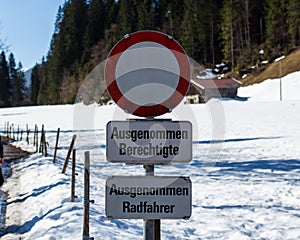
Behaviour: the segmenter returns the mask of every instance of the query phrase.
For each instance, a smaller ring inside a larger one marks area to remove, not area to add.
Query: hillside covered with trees
[[[6,54],[3,50],[0,55],[0,107],[18,106],[23,105],[27,105],[31,103],[30,98],[29,100],[28,92],[26,88],[26,81],[24,73],[22,70],[22,65],[20,61],[17,67],[14,54],[10,53],[7,60]]]
[[[171,35],[182,44],[188,55],[205,66],[211,66],[222,61],[229,65],[237,75],[242,73],[247,67],[258,63],[262,57],[259,53],[263,48],[265,59],[271,59],[287,53],[300,45],[300,0],[294,0],[144,0],[68,0],[58,9],[54,31],[48,53],[41,62],[34,67],[31,77],[32,82],[30,97],[31,104],[46,104],[73,103],[79,86],[90,71],[105,59],[113,45],[126,34],[140,30],[157,30]]]

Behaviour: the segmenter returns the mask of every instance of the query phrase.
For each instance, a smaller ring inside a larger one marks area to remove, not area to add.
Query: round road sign
[[[108,56],[105,67],[105,79],[107,86],[108,92],[117,105],[127,112],[138,116],[151,117],[161,115],[170,111],[176,107],[181,101],[185,95],[189,87],[190,79],[190,67],[188,58],[180,44],[170,36],[156,31],[141,31],[130,34],[128,34],[113,47]]]

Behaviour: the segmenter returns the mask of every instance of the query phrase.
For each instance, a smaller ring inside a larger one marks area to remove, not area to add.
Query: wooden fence
[[[27,124],[24,132],[18,125],[17,128],[13,123],[5,122],[4,125],[4,135],[11,141],[23,141],[23,135],[25,131],[25,138],[28,145],[32,143],[36,153],[40,153],[47,157],[48,155],[48,148],[49,144],[46,138],[46,132],[43,124],[40,131],[36,123],[32,132]],[[93,240],[94,238],[89,236],[89,219],[90,203],[94,203],[94,200],[90,200],[90,156],[89,152],[85,152],[84,155],[85,156],[84,163],[84,187],[83,210],[83,231],[82,240]],[[79,176],[76,172],[76,151],[75,147],[76,135],[74,134],[71,140],[63,166],[61,173],[65,174],[66,173],[69,161],[72,160],[71,177],[71,192],[70,201],[74,202],[77,197],[75,192],[76,182],[76,176]],[[53,163],[55,164],[57,160],[57,153],[59,149],[59,144],[60,128],[57,128],[56,139],[53,156]],[[32,141],[30,143],[30,133],[33,133]]]

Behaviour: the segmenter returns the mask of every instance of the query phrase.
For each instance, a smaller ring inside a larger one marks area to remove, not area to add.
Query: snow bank
[[[238,96],[243,97],[249,97],[249,101],[280,101],[280,79],[270,79],[261,83],[239,88],[238,91]],[[299,100],[300,98],[299,91],[300,93],[300,71],[289,74],[281,79],[282,85],[282,100]]]

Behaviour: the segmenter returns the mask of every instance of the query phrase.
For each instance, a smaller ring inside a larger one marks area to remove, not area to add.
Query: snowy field
[[[224,100],[213,100],[206,104],[192,105],[179,105],[173,113],[161,117],[192,121],[193,126],[193,161],[188,164],[174,164],[166,166],[157,166],[155,170],[157,175],[168,176],[190,176],[193,186],[192,217],[188,220],[161,220],[161,239],[285,239],[300,239],[300,86],[300,71],[283,77],[283,101],[279,102],[279,80],[268,80],[263,83],[239,89],[239,97],[249,97],[248,101]],[[95,200],[95,204],[91,204],[90,221],[90,237],[97,239],[143,239],[143,220],[108,220],[105,215],[105,181],[109,175],[144,175],[142,166],[128,166],[124,164],[108,163],[105,158],[105,125],[110,120],[124,120],[129,117],[114,105],[100,107],[94,104],[87,107],[76,105],[25,107],[0,109],[0,124],[3,133],[5,122],[10,122],[24,130],[27,125],[33,130],[35,125],[45,125],[46,138],[49,143],[49,157],[44,157],[38,152],[18,161],[11,165],[13,174],[0,189],[8,193],[6,226],[2,230],[2,239],[54,240],[71,239],[82,239],[83,203],[83,153],[90,150],[91,160],[91,199]],[[78,197],[75,203],[70,203],[70,190],[71,168],[69,164],[66,174],[60,174],[73,134],[77,135],[76,147],[77,151],[77,168],[76,193]],[[57,163],[52,163],[57,127],[61,128]],[[23,141],[13,143],[30,151],[34,151],[32,144],[32,133],[29,146]]]

